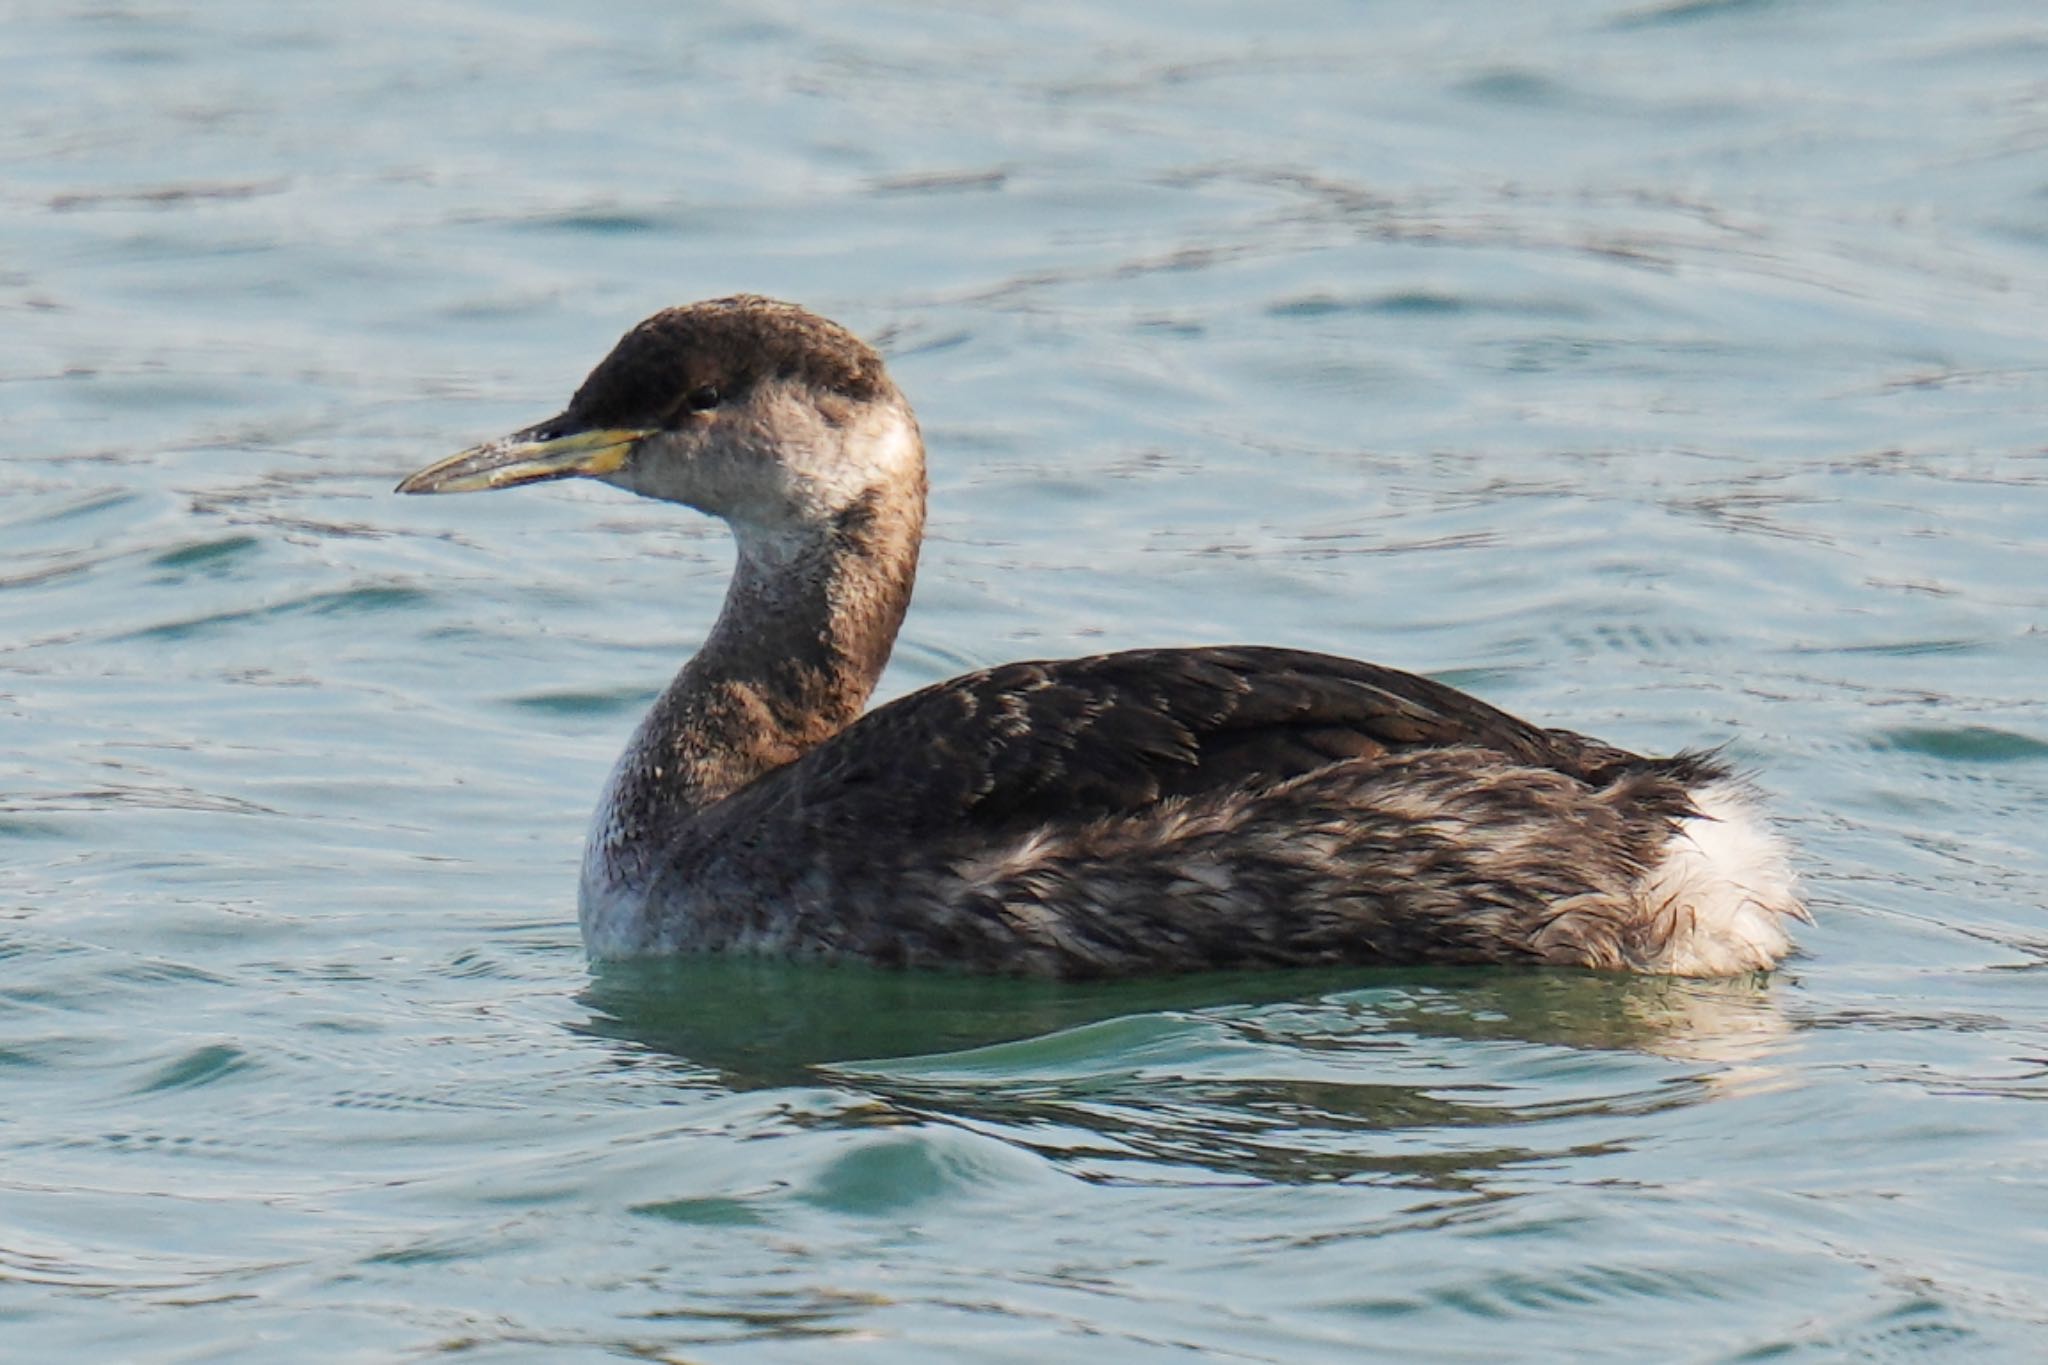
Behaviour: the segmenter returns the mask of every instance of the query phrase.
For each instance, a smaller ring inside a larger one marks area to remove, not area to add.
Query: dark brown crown
[[[795,305],[758,296],[740,295],[663,310],[632,328],[577,389],[565,416],[580,427],[635,427],[661,424],[683,410],[691,395],[708,388],[730,401],[770,377],[795,380],[858,402],[887,393],[890,383],[880,355],[845,328]]]

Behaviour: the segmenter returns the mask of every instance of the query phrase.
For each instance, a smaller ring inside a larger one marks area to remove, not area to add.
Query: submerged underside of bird
[[[924,525],[925,461],[915,418],[875,352],[843,328],[794,306],[745,295],[664,311],[631,330],[555,417],[422,470],[399,485],[407,493],[472,491],[584,476],[722,517],[739,545],[734,578],[712,633],[652,708],[614,770],[586,847],[579,908],[587,949],[600,958],[725,950],[1068,978],[1279,965],[1518,962],[1710,976],[1766,969],[1791,949],[1786,921],[1805,918],[1783,845],[1761,820],[1749,789],[1713,756],[1641,757],[1571,732],[1536,727],[1428,678],[1326,654],[1248,646],[1155,649],[1003,666],[949,680],[861,715],[907,609]]]

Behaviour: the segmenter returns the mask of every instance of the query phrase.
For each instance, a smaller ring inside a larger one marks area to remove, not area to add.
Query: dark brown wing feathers
[[[958,832],[963,825],[988,831],[1137,811],[1169,797],[1192,798],[1271,785],[1346,760],[1442,748],[1474,747],[1601,784],[1649,761],[1567,732],[1540,729],[1433,680],[1354,660],[1270,647],[1137,650],[1061,661],[1014,663],[944,682],[877,709],[800,761],[762,779],[753,797],[852,819],[880,832]]]

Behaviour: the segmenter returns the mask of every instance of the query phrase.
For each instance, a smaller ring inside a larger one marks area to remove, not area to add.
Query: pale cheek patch
[[[888,405],[866,413],[845,429],[839,443],[821,442],[790,462],[816,503],[819,515],[834,513],[850,505],[872,488],[895,488],[919,482],[923,465],[923,447],[914,419],[899,405]]]

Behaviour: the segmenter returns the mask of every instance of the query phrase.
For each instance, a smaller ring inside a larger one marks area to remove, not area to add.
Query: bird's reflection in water
[[[726,1090],[821,1086],[840,1098],[823,1121],[852,1128],[944,1123],[1020,1145],[1092,1180],[1244,1178],[1286,1182],[1379,1177],[1454,1189],[1517,1162],[1596,1152],[1614,1136],[1573,1120],[1653,1113],[1772,1083],[1772,1059],[1793,1033],[1768,978],[1697,981],[1631,975],[1489,968],[1240,973],[1087,984],[721,959],[606,965],[589,989],[587,1032],[632,1044],[637,1065],[657,1057],[690,1079]]]

